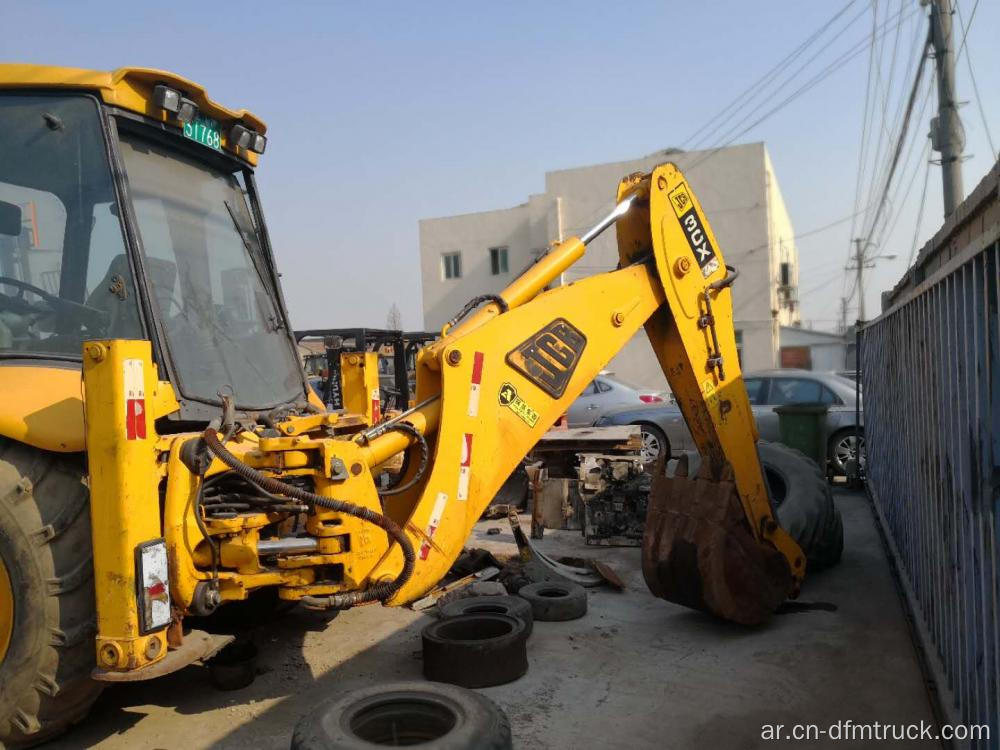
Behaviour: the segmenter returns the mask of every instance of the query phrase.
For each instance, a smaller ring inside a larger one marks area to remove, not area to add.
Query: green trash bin
[[[817,403],[804,403],[774,407],[774,411],[778,414],[780,436],[781,442],[800,451],[815,461],[825,474],[827,453],[827,423],[828,405]]]

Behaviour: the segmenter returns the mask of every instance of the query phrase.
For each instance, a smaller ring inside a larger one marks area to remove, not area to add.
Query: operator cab
[[[178,421],[203,421],[217,413],[222,394],[233,394],[237,408],[258,411],[306,401],[307,390],[280,293],[252,171],[266,144],[263,123],[245,111],[233,112],[211,102],[196,85],[160,71],[127,69],[108,74],[20,65],[0,67],[0,247],[0,364],[32,362],[54,367],[79,367],[84,341],[109,338],[151,340],[161,379],[170,380],[181,403]]]

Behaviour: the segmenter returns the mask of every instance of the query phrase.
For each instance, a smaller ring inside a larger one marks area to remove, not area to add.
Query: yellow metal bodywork
[[[14,63],[0,64],[0,90],[13,88],[85,90],[94,92],[108,105],[119,107],[162,122],[177,124],[171,115],[156,106],[152,96],[154,85],[164,84],[177,89],[198,105],[199,112],[223,123],[222,134],[222,146],[255,166],[259,156],[250,150],[233,148],[228,141],[229,126],[238,121],[262,135],[267,129],[263,120],[245,109],[233,110],[210,99],[202,86],[174,73],[155,69],[132,67],[120,68],[110,72],[63,67]]]
[[[349,413],[363,415],[367,424],[371,425],[381,419],[381,399],[378,366],[379,354],[375,352],[344,352],[340,354],[341,385],[344,410]]]
[[[82,452],[85,448],[85,438],[80,370],[78,366],[62,367],[4,364],[0,368],[0,393],[4,394],[0,408],[0,435],[44,450],[56,452]]]
[[[164,631],[141,634],[137,600],[136,551],[140,544],[158,539],[162,535],[156,477],[150,470],[156,465],[157,449],[153,411],[146,408],[146,393],[150,404],[156,401],[157,377],[149,341],[116,341],[112,343],[88,342],[84,356],[85,399],[95,588],[97,603],[98,633],[96,644],[98,666],[104,669],[124,670],[137,669],[163,658],[168,650]],[[142,403],[131,423],[126,407],[127,389],[141,394]]]

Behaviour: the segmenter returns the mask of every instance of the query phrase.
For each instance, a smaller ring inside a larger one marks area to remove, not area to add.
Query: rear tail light
[[[142,543],[136,548],[136,577],[138,592],[139,613],[141,634],[145,634],[166,627],[171,622],[171,614],[167,552],[165,541],[161,539]]]
[[[640,394],[639,399],[644,403],[659,403],[665,400],[660,396],[652,394]]]

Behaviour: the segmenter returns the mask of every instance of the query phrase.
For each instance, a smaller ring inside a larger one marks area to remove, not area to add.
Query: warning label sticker
[[[499,393],[499,403],[509,408],[523,421],[530,427],[534,427],[537,423],[539,419],[539,413],[527,404],[518,394],[515,387],[510,382],[505,382],[501,387]]]

